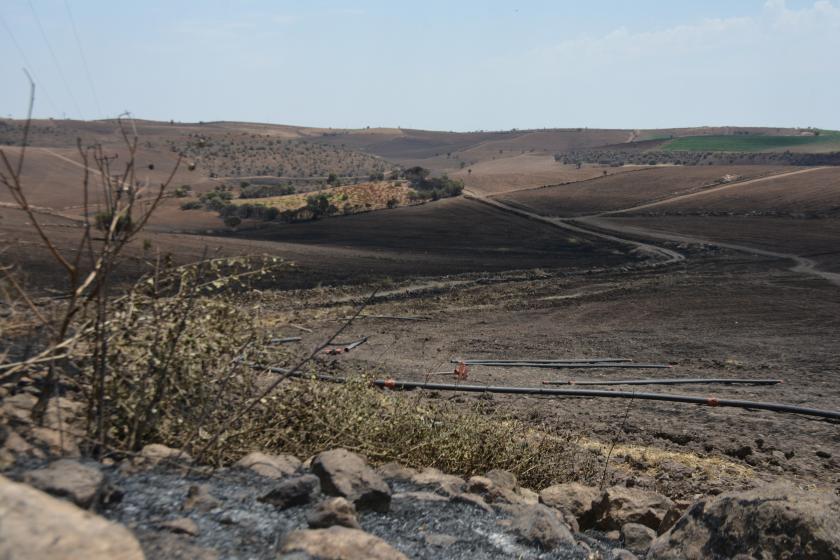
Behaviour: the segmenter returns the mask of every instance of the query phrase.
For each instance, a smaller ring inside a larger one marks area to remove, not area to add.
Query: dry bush
[[[522,421],[499,413],[479,400],[468,404],[426,398],[398,392],[384,392],[372,386],[366,376],[358,376],[341,385],[311,379],[286,382],[278,393],[268,398],[250,420],[250,424],[241,426],[225,455],[217,456],[219,462],[229,462],[252,448],[291,453],[304,458],[324,450],[341,446],[364,454],[375,464],[396,461],[416,468],[431,467],[466,476],[481,474],[492,468],[504,469],[516,474],[523,485],[537,488],[572,479],[594,480],[597,468],[592,454],[581,450],[570,434],[546,428],[538,432]]]

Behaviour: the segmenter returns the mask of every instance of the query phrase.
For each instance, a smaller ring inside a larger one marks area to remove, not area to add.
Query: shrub
[[[224,218],[224,222],[227,227],[234,229],[240,225],[243,219],[235,215],[231,215]]]
[[[183,210],[190,210],[199,209],[203,208],[203,204],[197,200],[187,201],[182,203],[180,207]]]

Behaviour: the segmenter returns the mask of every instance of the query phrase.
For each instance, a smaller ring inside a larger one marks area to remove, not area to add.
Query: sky
[[[0,0],[0,116],[22,117],[27,109],[28,83],[22,69],[27,68],[37,82],[35,116],[83,119],[109,118],[128,110],[138,118],[189,122],[222,120],[264,122],[338,128],[377,126],[463,131],[569,127],[612,128],[650,128],[696,126],[813,126],[840,130],[840,0],[640,0],[422,1],[362,0],[349,1],[217,0]]]

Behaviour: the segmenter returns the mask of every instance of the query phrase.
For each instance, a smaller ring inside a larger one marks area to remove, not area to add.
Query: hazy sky
[[[197,0],[0,0],[0,115],[23,116],[28,88],[21,67],[30,68],[38,84],[36,115],[92,119],[113,116],[127,109],[140,118],[187,121],[236,120],[339,127],[390,126],[451,130],[568,127],[573,126],[639,128],[699,125],[815,126],[840,129],[840,0],[722,0],[434,1],[357,0],[352,2],[256,0],[225,1]]]

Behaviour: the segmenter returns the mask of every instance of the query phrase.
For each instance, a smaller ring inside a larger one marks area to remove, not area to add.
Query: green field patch
[[[719,135],[693,136],[678,138],[663,145],[661,149],[667,151],[751,152],[774,151],[812,146],[816,148],[824,147],[825,144],[836,143],[840,144],[840,133],[832,131],[824,131],[816,136],[779,136],[757,135]]]

